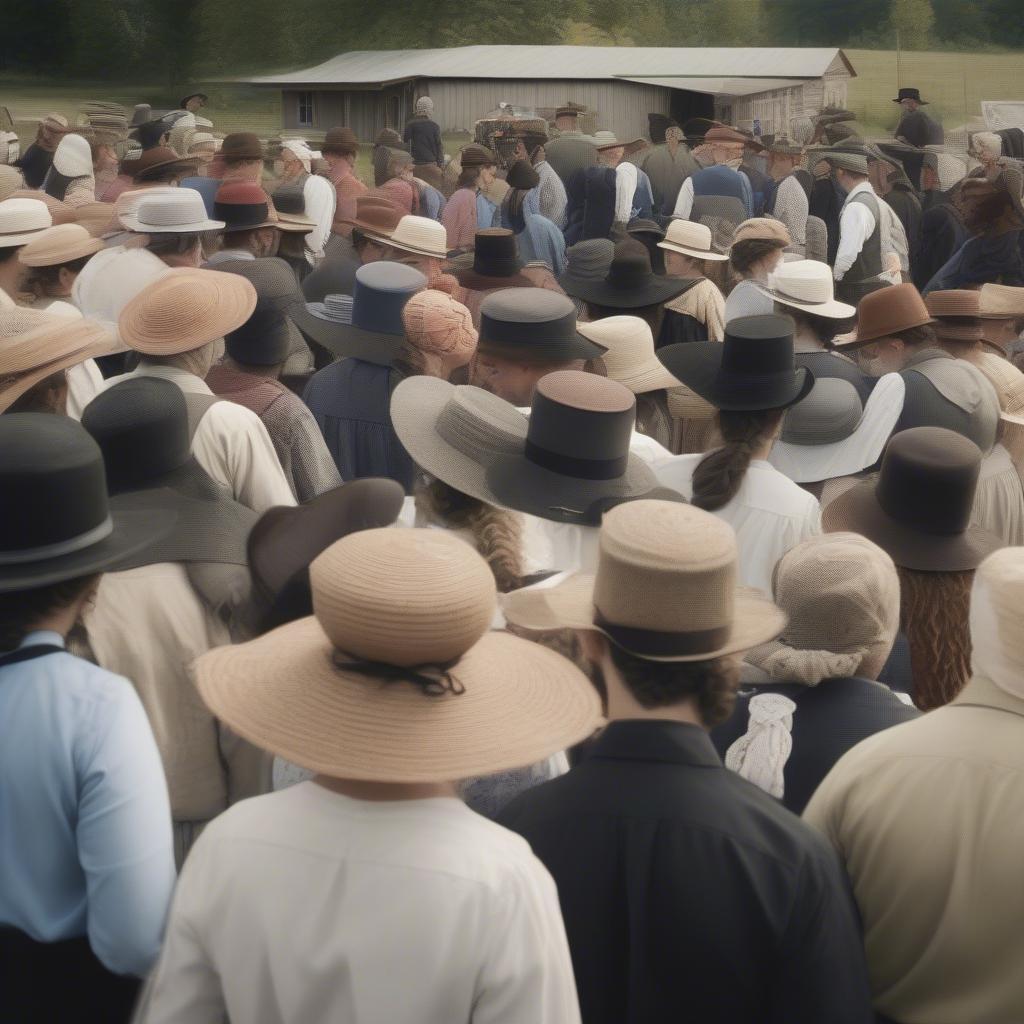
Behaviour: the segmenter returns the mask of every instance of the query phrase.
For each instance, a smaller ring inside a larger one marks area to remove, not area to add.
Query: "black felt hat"
[[[827,532],[850,531],[862,534],[882,547],[898,566],[920,571],[967,571],[975,568],[993,551],[1005,545],[1000,537],[970,523],[983,456],[977,445],[959,433],[936,427],[917,427],[895,434],[886,448],[877,482],[872,480],[852,488],[827,505],[823,513],[823,527]]]
[[[608,273],[604,279],[579,282],[574,289],[574,297],[605,307],[619,309],[634,309],[665,302],[682,292],[688,283],[681,279],[657,276],[653,271],[649,251],[643,243],[633,238],[618,244]]]
[[[473,291],[486,291],[498,288],[519,287],[532,287],[534,282],[519,273],[523,265],[518,253],[518,245],[514,232],[505,228],[480,229],[475,236],[472,268],[457,271],[455,275],[460,285]]]
[[[160,540],[174,526],[175,514],[167,508],[146,512],[113,508],[109,500],[103,458],[99,447],[79,423],[66,417],[40,413],[11,413],[0,417],[0,490],[5,498],[0,503],[0,593],[26,590],[123,567],[127,560]]]
[[[508,171],[506,180],[509,187],[524,190],[530,190],[538,186],[540,182],[539,174],[528,160],[520,159],[513,162]]]
[[[703,342],[670,345],[658,350],[656,354],[665,367],[698,395],[719,409],[731,411],[755,411],[787,408],[806,396],[813,386],[814,377],[806,367],[796,365],[794,358],[794,323],[791,317],[769,314],[732,319],[727,325],[723,343]]]
[[[532,287],[499,290],[487,296],[481,305],[478,349],[514,354],[525,359],[535,358],[539,362],[567,362],[578,359],[593,359],[607,351],[577,332],[575,304],[568,297],[545,289]]]
[[[170,381],[145,376],[126,380],[100,393],[84,410],[81,423],[99,447],[106,469],[113,509],[148,514],[170,509],[175,515],[174,528],[146,550],[123,561],[122,569],[164,562],[204,562],[247,565],[246,539],[257,518],[256,512],[237,502],[205,472],[192,455],[188,407],[183,391]]]
[[[237,329],[225,335],[225,348],[228,355],[239,364],[265,367],[276,366],[285,362],[291,349],[291,329],[289,319],[275,302],[258,303],[249,319]]]
[[[915,101],[922,105],[927,105],[927,102],[922,99],[918,88],[907,87],[909,88],[899,88],[898,97],[892,101],[898,103],[905,99],[910,99]]]
[[[552,372],[540,380],[535,391],[527,434],[521,454],[496,458],[488,468],[485,479],[500,505],[553,521],[598,526],[605,511],[617,504],[643,496],[683,501],[681,496],[660,486],[649,464],[629,450],[636,417],[636,399],[632,392],[619,382],[581,371],[569,370]]]

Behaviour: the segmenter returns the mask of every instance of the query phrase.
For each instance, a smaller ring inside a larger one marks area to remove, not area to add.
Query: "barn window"
[[[313,127],[314,123],[314,95],[312,91],[298,93],[297,105],[297,122],[299,126]]]

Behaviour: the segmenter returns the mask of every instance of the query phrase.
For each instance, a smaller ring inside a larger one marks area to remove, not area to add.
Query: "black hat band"
[[[628,454],[619,457],[604,459],[591,459],[565,455],[542,447],[527,438],[524,453],[527,460],[541,467],[563,475],[592,480],[607,480],[619,478],[625,473],[628,463]]]
[[[717,650],[727,644],[732,632],[731,624],[710,629],[684,632],[670,632],[628,627],[610,623],[595,609],[594,623],[618,645],[631,652],[654,657],[666,657],[696,655]]]
[[[559,318],[541,322],[500,320],[489,317],[485,314],[481,317],[480,339],[484,344],[493,343],[532,348],[536,342],[552,342],[574,340],[576,336],[576,313],[575,309]],[[523,337],[526,332],[532,337],[530,343],[524,343]]]
[[[216,219],[225,221],[225,231],[229,233],[235,230],[243,230],[248,227],[264,224],[268,220],[269,209],[267,203],[251,204],[232,204],[215,202],[214,206]]]
[[[0,551],[0,565],[13,565],[43,561],[73,553],[93,546],[113,533],[113,522],[109,514],[100,524],[74,537],[49,544],[9,551]]]

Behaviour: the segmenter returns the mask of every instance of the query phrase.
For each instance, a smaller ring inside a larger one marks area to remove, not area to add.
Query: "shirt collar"
[[[978,704],[994,708],[1001,709],[1024,715],[1024,699],[1016,697],[1000,688],[992,681],[984,676],[974,675],[952,702],[952,705],[961,704]]]
[[[848,198],[860,193],[865,193],[869,192],[874,195],[874,191],[869,181],[865,181],[859,183],[847,194]]]
[[[25,635],[19,645],[19,649],[30,646],[49,645],[65,648],[65,640],[58,632],[50,630],[36,630]]]
[[[612,721],[594,743],[589,757],[613,760],[627,760],[671,763],[698,767],[721,768],[722,763],[706,731],[697,725],[664,720],[631,720]]]
[[[143,359],[139,367],[128,376],[137,377],[152,377],[167,380],[178,385],[183,392],[210,395],[214,394],[201,378],[181,368],[162,364],[150,363]]]
[[[256,258],[252,252],[242,249],[223,249],[212,255],[207,261],[207,265],[214,265],[224,262],[234,260],[247,260],[254,261]]]

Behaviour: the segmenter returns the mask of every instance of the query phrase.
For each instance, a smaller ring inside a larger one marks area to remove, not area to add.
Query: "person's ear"
[[[602,664],[608,649],[608,641],[604,635],[594,630],[578,630],[577,635],[580,645],[581,654],[586,660],[596,666]]]
[[[63,265],[59,270],[58,275],[59,285],[63,291],[70,292],[76,278],[77,274]]]

